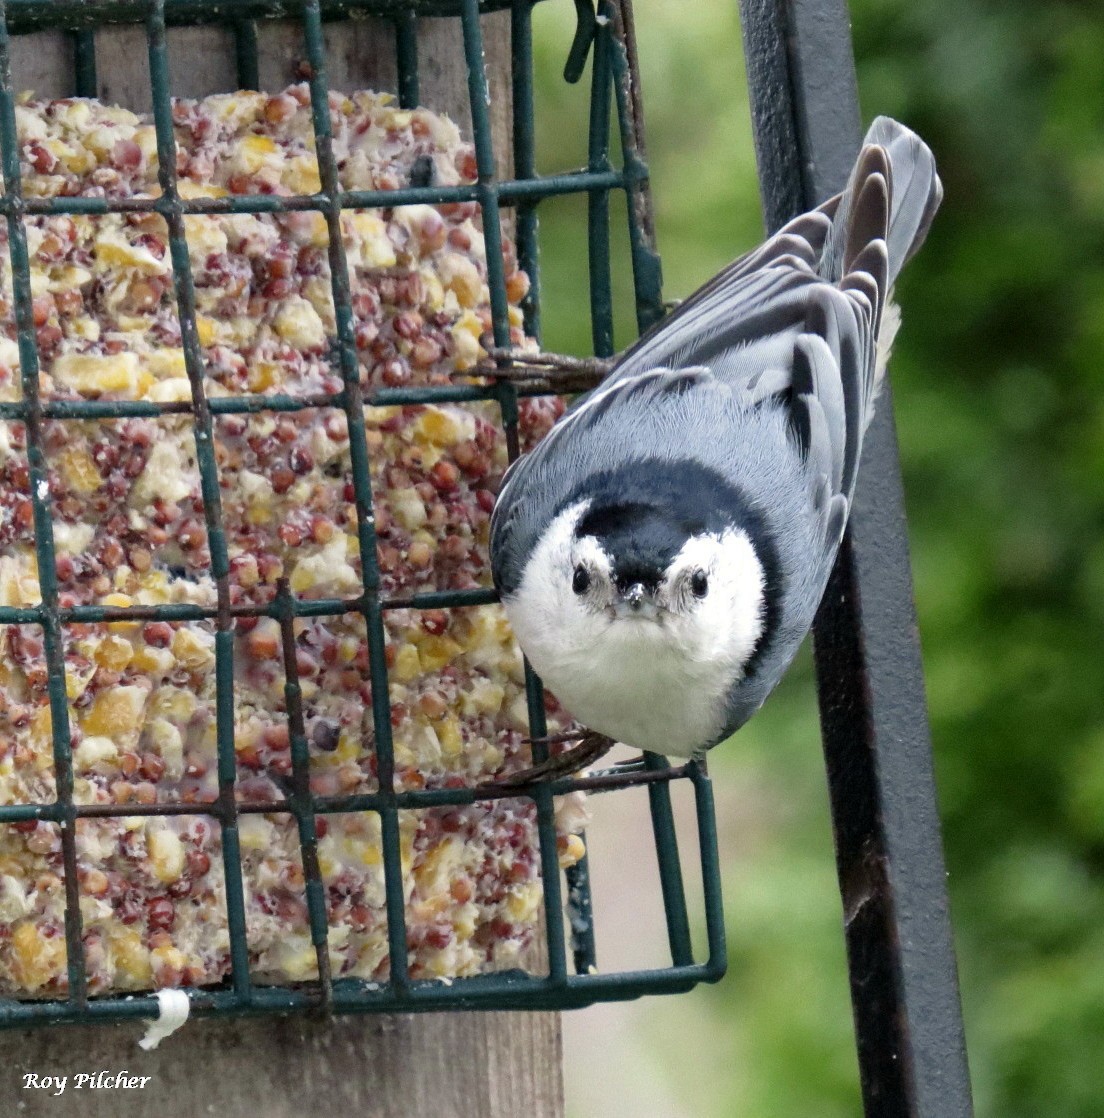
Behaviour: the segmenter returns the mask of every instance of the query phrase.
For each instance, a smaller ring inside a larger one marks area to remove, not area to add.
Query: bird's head
[[[763,631],[765,579],[762,565],[747,531],[737,525],[707,525],[665,504],[596,500],[562,513],[562,522],[546,535],[548,553],[550,582],[563,604],[563,621],[584,631],[606,630],[621,641],[676,644],[683,654],[697,661],[715,660],[729,668],[749,660]]]
[[[763,639],[769,618],[768,592],[770,557],[759,554],[757,521],[746,522],[715,486],[688,491],[684,484],[603,485],[562,509],[542,531],[527,560],[519,586],[504,599],[515,633],[538,673],[574,714],[597,730],[606,730],[577,694],[619,686],[652,699],[676,687],[720,701],[734,682],[743,677]]]

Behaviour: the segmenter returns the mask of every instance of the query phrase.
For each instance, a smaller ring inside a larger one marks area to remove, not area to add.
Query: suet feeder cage
[[[577,3],[578,29],[565,76],[578,81],[590,56],[589,158],[584,169],[542,176],[535,168],[531,0],[439,3],[392,0],[291,0],[87,2],[11,0],[0,8],[0,136],[20,364],[22,399],[0,405],[3,419],[25,424],[41,603],[0,609],[0,625],[40,626],[48,675],[56,801],[0,805],[0,826],[45,822],[60,827],[60,867],[65,893],[66,997],[0,1001],[0,1026],[144,1018],[158,1013],[153,996],[89,992],[76,844],[78,820],[171,815],[208,818],[221,834],[230,966],[224,982],[188,989],[194,1014],[266,1013],[322,1008],[331,1013],[457,1009],[561,1008],[685,989],[723,975],[725,956],[712,792],[704,766],[649,760],[644,770],[566,779],[526,790],[441,786],[413,789],[396,787],[384,620],[389,610],[460,610],[492,603],[495,592],[484,587],[389,597],[380,584],[364,409],[492,401],[511,458],[518,454],[519,389],[506,380],[413,387],[363,386],[358,368],[348,268],[339,244],[342,212],[472,203],[481,211],[494,345],[510,345],[510,312],[500,239],[501,215],[512,214],[519,264],[531,281],[523,304],[526,334],[539,338],[539,206],[546,198],[583,195],[589,207],[590,308],[597,354],[613,351],[609,198],[625,195],[638,326],[643,330],[662,315],[659,262],[653,240],[629,5]],[[221,591],[214,605],[67,605],[59,593],[43,422],[152,418],[186,411],[193,423],[213,579]],[[42,215],[98,215],[145,210],[165,220],[190,402],[165,405],[145,400],[53,400],[41,394],[25,223]],[[214,625],[218,792],[210,802],[76,803],[64,651],[71,626],[126,621],[155,622],[206,621]],[[347,419],[363,573],[362,593],[334,600],[298,598],[284,581],[268,605],[233,604],[225,590],[229,570],[213,431],[225,417],[286,413],[306,404],[340,409]],[[341,389],[326,398],[208,393],[185,226],[191,215],[282,213],[296,210],[320,213],[331,231],[329,261],[337,333],[329,355]],[[409,974],[400,813],[521,797],[535,801],[547,966],[442,981]],[[299,21],[321,189],[300,195],[238,194],[222,199],[184,197],[173,170],[174,125],[169,53],[173,26],[216,23],[233,31],[238,89],[259,86],[258,40],[273,19]],[[72,95],[97,95],[96,33],[110,24],[144,28],[162,189],[156,198],[26,196],[22,190],[11,60],[23,33],[59,28],[72,36]],[[465,185],[407,184],[388,190],[344,190],[332,152],[326,23],[372,16],[392,26],[399,105],[419,105],[418,22],[453,20],[461,29],[477,180]],[[646,787],[669,951],[669,965],[623,973],[599,970],[586,859],[561,872],[553,819],[554,797],[570,791],[609,792],[633,785]],[[297,619],[352,614],[362,616],[368,635],[377,789],[344,796],[313,793],[293,626]],[[251,974],[239,831],[249,815],[283,815],[296,823],[317,979],[258,985]],[[345,813],[374,813],[380,821],[389,974],[378,982],[331,974],[326,888],[318,853],[318,822]],[[258,616],[278,623],[287,682],[284,705],[291,760],[284,799],[245,803],[235,794],[239,773],[234,741],[235,627]],[[481,24],[488,12],[509,8],[512,175],[498,174]],[[670,791],[676,782],[692,789],[707,943],[696,959]],[[539,682],[526,666],[528,734],[545,736],[545,708]]]

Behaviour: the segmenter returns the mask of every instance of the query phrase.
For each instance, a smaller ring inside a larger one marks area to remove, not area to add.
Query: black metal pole
[[[814,635],[823,741],[832,809],[864,1106],[867,1117],[970,1118],[972,1106],[955,959],[950,925],[918,632],[913,602],[903,498],[890,392],[886,387],[866,439],[857,494],[848,531],[817,619]],[[860,141],[860,120],[846,0],[740,0],[765,220],[771,230],[843,188]]]

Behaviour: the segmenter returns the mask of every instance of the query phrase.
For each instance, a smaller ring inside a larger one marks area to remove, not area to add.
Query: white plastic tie
[[[146,1033],[138,1042],[141,1049],[148,1051],[156,1049],[161,1041],[176,1031],[187,1021],[190,1011],[190,1002],[186,993],[178,989],[161,989],[156,994],[159,1009],[158,1018],[146,1020]]]

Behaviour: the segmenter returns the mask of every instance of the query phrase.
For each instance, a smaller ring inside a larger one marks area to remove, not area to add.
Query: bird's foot
[[[622,775],[635,772],[644,771],[647,767],[647,756],[643,753],[636,757],[628,758],[615,762],[609,769],[618,775]]]
[[[521,352],[504,348],[488,347],[486,360],[463,373],[454,373],[453,377],[488,377],[521,385],[565,394],[588,391],[600,384],[615,364],[616,358],[580,357],[540,352],[536,353]]]
[[[547,738],[529,740],[543,744],[551,744],[573,741],[577,743],[573,748],[530,767],[508,775],[483,787],[508,787],[512,788],[542,783],[572,775],[606,755],[615,744],[614,740],[596,732],[584,730],[555,735]]]

